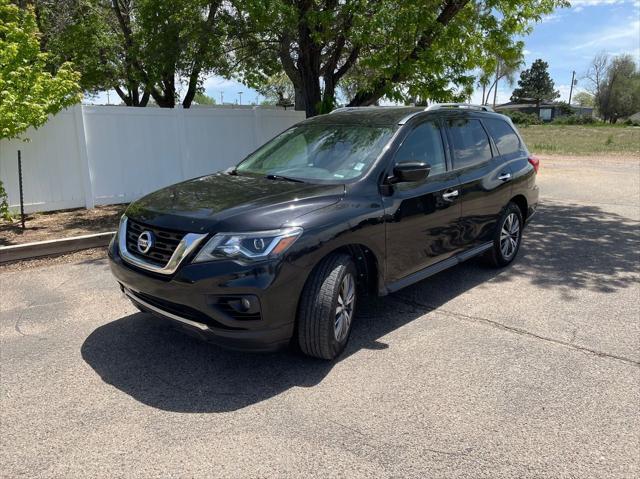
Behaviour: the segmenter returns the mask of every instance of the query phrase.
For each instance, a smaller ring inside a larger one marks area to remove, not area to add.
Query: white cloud
[[[570,0],[572,10],[577,13],[589,7],[605,6],[616,5],[629,4],[633,4],[637,9],[640,5],[640,0]]]
[[[222,89],[232,87],[242,87],[243,85],[237,81],[223,78],[218,76],[212,76],[205,79],[202,86],[206,89]]]
[[[556,14],[551,14],[544,16],[540,21],[540,23],[554,23],[559,21],[562,19],[562,15]]]
[[[574,7],[586,7],[604,5],[622,4],[626,3],[630,3],[639,4],[638,0],[570,0],[571,6]]]
[[[570,50],[579,50],[597,47],[598,50],[623,50],[625,51],[632,50],[637,47],[640,36],[640,20],[631,21],[627,26],[621,28],[617,26],[607,29],[594,32],[580,42],[577,42]]]

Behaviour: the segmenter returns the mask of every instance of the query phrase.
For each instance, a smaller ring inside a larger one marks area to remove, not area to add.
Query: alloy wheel
[[[507,260],[511,259],[514,255],[516,253],[520,236],[520,221],[518,217],[515,213],[510,213],[505,219],[501,228],[500,241],[500,247],[503,258]]]
[[[341,284],[337,300],[337,305],[335,313],[334,330],[334,334],[336,341],[341,342],[345,339],[348,334],[353,317],[356,294],[355,280],[352,274],[348,273],[343,277]]]

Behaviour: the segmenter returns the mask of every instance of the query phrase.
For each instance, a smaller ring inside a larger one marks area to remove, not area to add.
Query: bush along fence
[[[38,130],[28,130],[25,135],[30,142],[0,140],[0,178],[4,184],[10,208],[16,212],[19,207],[19,191],[17,151],[22,150],[25,211],[33,212],[129,202],[152,191],[176,182],[221,170],[233,165],[266,141],[304,118],[304,112],[264,107],[209,107],[169,109],[79,105],[59,113]]]

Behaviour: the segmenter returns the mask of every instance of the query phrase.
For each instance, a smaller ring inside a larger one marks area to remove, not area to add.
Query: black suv
[[[293,342],[307,355],[330,359],[340,354],[348,340],[357,302],[366,292],[384,296],[482,253],[496,266],[507,266],[517,255],[526,221],[534,214],[538,201],[537,164],[509,119],[484,107],[448,103],[427,108],[391,107],[346,108],[301,122],[265,144],[232,169],[169,186],[131,204],[121,219],[118,233],[109,248],[110,266],[125,295],[140,309],[168,319],[217,344],[237,349],[272,350]]]

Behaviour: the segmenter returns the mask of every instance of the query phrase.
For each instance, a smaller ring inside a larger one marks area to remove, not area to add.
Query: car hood
[[[276,228],[289,224],[293,225],[296,218],[339,201],[345,194],[345,185],[323,185],[293,182],[285,180],[270,180],[262,177],[231,175],[223,172],[193,179],[167,187],[152,193],[131,204],[125,214],[134,220],[154,226],[163,228],[195,232],[230,231],[246,231]]]

